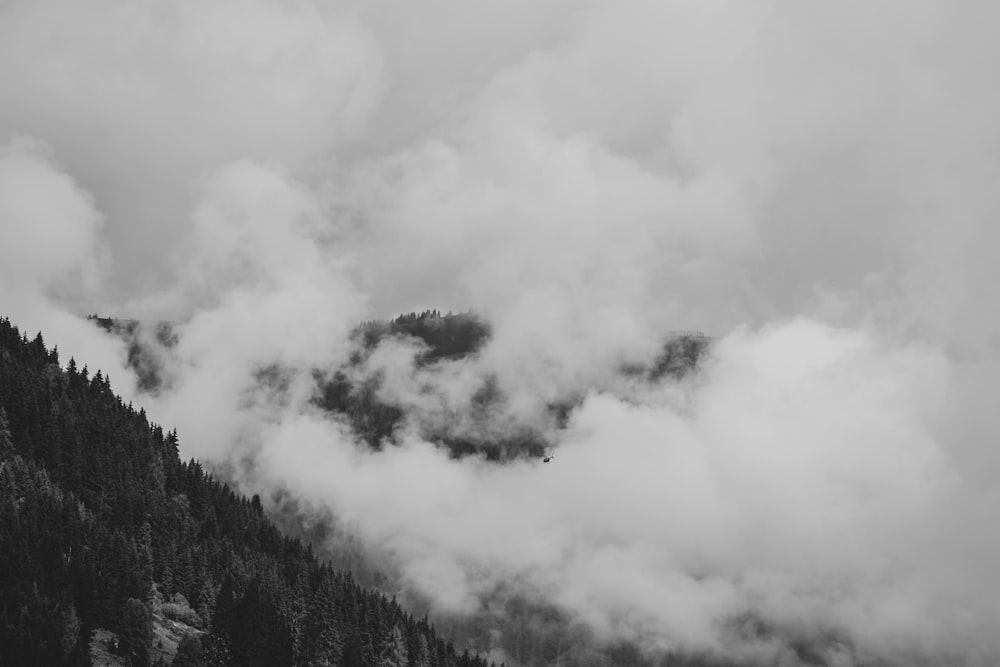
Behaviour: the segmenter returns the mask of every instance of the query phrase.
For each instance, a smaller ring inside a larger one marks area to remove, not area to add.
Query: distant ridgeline
[[[356,327],[352,335],[356,340],[360,340],[365,348],[370,350],[383,340],[392,337],[417,339],[426,345],[426,351],[418,355],[417,362],[422,365],[445,359],[466,357],[476,352],[488,342],[492,327],[473,312],[441,315],[438,310],[428,310],[420,313],[403,314],[392,320],[373,320],[364,322]]]
[[[661,351],[651,363],[646,365],[627,365],[622,367],[622,372],[631,376],[641,376],[651,382],[656,382],[666,378],[678,380],[696,369],[710,346],[712,339],[701,331],[671,331],[667,335]]]
[[[467,653],[460,655],[424,620],[413,619],[392,600],[357,585],[349,574],[335,571],[298,540],[283,536],[263,514],[260,500],[241,497],[206,473],[198,462],[179,460],[176,434],[148,421],[145,413],[121,402],[100,370],[92,375],[71,359],[63,370],[57,350],[47,348],[40,333],[31,341],[6,319],[0,319],[0,666],[117,664],[190,666],[385,665],[416,667],[485,667],[486,661]]]
[[[416,358],[418,367],[453,362],[474,355],[488,343],[491,332],[490,325],[473,313],[442,314],[434,309],[419,313],[408,313],[389,321],[381,320],[364,322],[355,329],[353,336],[362,344],[348,364],[330,374],[316,373],[320,393],[314,402],[327,411],[346,417],[355,433],[376,450],[391,439],[406,416],[400,407],[380,401],[377,396],[385,379],[376,373],[358,380],[356,371],[380,342],[390,338],[415,339],[427,347]],[[712,340],[702,332],[694,331],[675,331],[667,334],[661,353],[647,365],[622,366],[622,374],[643,377],[652,383],[668,378],[679,379],[696,368]],[[501,438],[491,440],[457,437],[453,434],[428,432],[421,435],[443,446],[454,456],[481,455],[492,461],[502,461],[523,456],[538,457],[546,450],[547,444],[542,435],[528,428],[513,429]],[[471,398],[473,417],[487,415],[505,400],[495,376],[486,376]],[[573,406],[572,401],[547,406],[555,423],[562,425]]]
[[[366,321],[355,328],[352,336],[360,345],[347,364],[331,373],[316,373],[319,390],[315,402],[318,406],[347,420],[356,434],[376,450],[391,440],[406,416],[401,407],[383,402],[377,397],[385,378],[377,372],[359,376],[365,362],[380,342],[393,338],[420,344],[425,348],[415,358],[416,366],[425,368],[438,364],[454,363],[474,355],[486,345],[491,335],[491,326],[474,313],[442,314],[435,310],[405,314],[391,320]],[[491,460],[497,461],[516,456],[538,456],[545,450],[545,443],[538,434],[528,429],[514,429],[513,433],[491,440],[458,437],[448,433],[426,432],[422,436],[444,447],[455,457],[480,454]],[[484,377],[481,385],[470,398],[475,411],[484,416],[503,399],[495,377]]]
[[[441,314],[437,309],[400,315],[394,319],[361,322],[351,334],[358,347],[348,361],[339,368],[316,369],[314,373],[318,389],[313,401],[316,405],[346,421],[360,438],[376,449],[393,440],[406,415],[401,407],[378,399],[385,378],[380,373],[364,371],[365,363],[379,343],[392,339],[417,343],[422,349],[415,358],[418,369],[456,362],[474,355],[488,343],[491,333],[490,324],[474,313]],[[668,333],[660,353],[646,364],[623,365],[619,370],[622,374],[652,382],[681,378],[695,369],[712,340],[699,331],[674,331]],[[452,456],[482,455],[493,461],[543,454],[547,445],[542,436],[531,428],[510,428],[502,437],[490,439],[436,432],[424,432],[422,436],[446,448]],[[98,317],[89,318],[103,329],[120,336],[127,342],[129,363],[138,374],[141,389],[154,392],[160,388],[164,375],[155,354],[150,354],[139,333],[138,321]],[[471,398],[475,418],[487,418],[505,399],[495,377],[487,376]],[[176,341],[172,325],[158,322],[154,330],[157,342],[168,347]],[[555,424],[562,424],[574,405],[572,400],[547,406]],[[258,375],[261,381],[281,377],[280,368],[263,369]]]

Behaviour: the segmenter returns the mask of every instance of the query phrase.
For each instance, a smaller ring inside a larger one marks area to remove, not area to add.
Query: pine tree
[[[172,667],[205,667],[205,657],[201,639],[196,634],[186,634],[178,644],[176,655],[172,663]]]
[[[278,610],[272,596],[258,579],[254,579],[249,584],[246,592],[237,609],[237,621],[234,625],[232,633],[234,661],[247,667],[274,667],[292,664],[292,640],[288,627]]]
[[[381,667],[406,667],[408,664],[408,653],[403,634],[398,625],[394,625],[383,639],[382,646],[377,664]]]
[[[3,461],[13,456],[15,451],[11,434],[9,427],[9,423],[5,409],[0,406],[0,461]]]
[[[120,653],[129,659],[134,667],[148,667],[150,663],[149,650],[153,635],[152,622],[149,610],[143,602],[133,597],[126,601],[122,613],[122,627],[120,635]]]

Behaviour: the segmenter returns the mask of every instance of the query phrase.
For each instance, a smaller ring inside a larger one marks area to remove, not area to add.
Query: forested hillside
[[[150,422],[143,411],[122,403],[105,376],[69,360],[63,370],[57,350],[47,348],[40,333],[31,341],[5,318],[0,321],[0,666],[89,665],[93,648],[110,653],[123,664],[143,665],[173,661],[173,665],[361,665],[486,667],[484,659],[456,652],[427,622],[408,615],[395,601],[358,586],[349,575],[320,562],[302,542],[283,536],[262,513],[260,500],[241,497],[209,475],[194,461],[180,461],[176,434]],[[163,617],[183,634],[176,652],[165,650],[152,621]]]

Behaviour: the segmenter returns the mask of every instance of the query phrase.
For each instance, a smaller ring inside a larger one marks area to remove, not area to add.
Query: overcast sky
[[[780,655],[784,647],[735,641],[726,625],[750,609],[792,636],[834,632],[854,646],[830,649],[830,664],[850,655],[900,664],[997,663],[1000,435],[991,398],[1000,377],[1000,316],[993,291],[1000,275],[1000,89],[997,85],[999,4],[973,0],[735,0],[430,2],[251,0],[8,0],[0,6],[0,312],[85,362],[109,371],[116,390],[147,405],[155,419],[180,428],[183,452],[224,467],[252,460],[241,483],[249,490],[286,489],[318,513],[330,511],[399,566],[408,584],[438,596],[442,608],[464,609],[512,576],[606,635],[749,655]],[[493,373],[510,399],[503,423],[533,419],[546,400],[587,395],[557,443],[558,465],[489,466],[474,460],[454,461],[409,432],[400,448],[368,454],[345,427],[309,410],[310,368],[336,366],[350,353],[346,335],[356,321],[422,308],[475,309],[494,322],[495,338],[480,359],[431,375],[413,369],[411,349],[387,346],[370,363],[387,373],[389,398],[428,418],[462,407],[482,376]],[[186,322],[168,359],[174,388],[158,398],[138,396],[118,345],[76,318],[89,312]],[[681,386],[618,386],[611,372],[623,360],[648,357],[669,329],[703,329],[718,339],[700,377]],[[290,392],[276,397],[255,384],[254,368],[277,361],[293,370]]]

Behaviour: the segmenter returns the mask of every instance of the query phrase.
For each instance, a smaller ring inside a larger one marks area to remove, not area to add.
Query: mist
[[[330,547],[348,533],[393,579],[392,588],[445,616],[491,612],[516,595],[553,608],[601,642],[628,641],[652,656],[675,650],[761,664],[801,664],[801,645],[814,645],[818,664],[993,665],[1000,659],[995,564],[1000,557],[998,425],[990,398],[1000,376],[1000,314],[990,305],[998,277],[1000,144],[993,30],[1000,8],[975,0],[901,2],[504,2],[475,7],[445,0],[404,7],[381,2],[271,0],[180,2],[12,0],[0,11],[0,312],[80,363],[110,374],[114,389],[180,434],[181,451],[279,510],[336,526]],[[406,415],[392,441],[372,449],[349,424],[316,406],[317,383],[361,353],[352,332],[358,323],[427,308],[475,312],[491,325],[489,343],[470,357],[422,366],[414,341],[386,339],[353,367],[359,377],[382,377],[378,398]],[[164,380],[156,392],[141,390],[122,341],[81,319],[92,313],[173,323],[173,346],[142,334]],[[678,379],[625,377],[620,368],[654,358],[669,330],[705,330],[714,340],[695,372]],[[556,457],[548,465],[522,451],[501,462],[451,455],[427,433],[495,439],[528,430]],[[486,381],[503,397],[482,415],[472,399]],[[551,405],[570,406],[564,420],[553,419]]]

